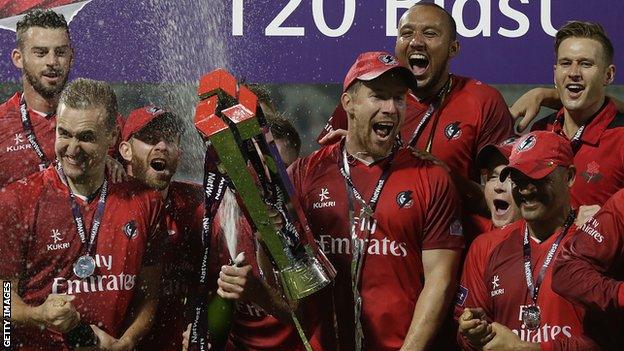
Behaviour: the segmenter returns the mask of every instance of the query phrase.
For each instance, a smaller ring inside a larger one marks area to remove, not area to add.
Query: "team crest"
[[[123,230],[124,234],[130,239],[132,239],[136,237],[138,233],[137,223],[133,220],[130,221],[124,225]]]
[[[386,65],[398,65],[398,62],[394,56],[386,54],[385,54],[378,56],[379,61]]]
[[[516,151],[521,152],[529,150],[536,144],[537,138],[533,135],[532,135],[520,140],[516,145]]]
[[[448,140],[457,139],[461,136],[462,132],[459,121],[456,121],[446,126],[444,130],[445,135]]]
[[[147,107],[147,112],[153,115],[157,114],[161,112],[163,112],[163,110],[157,107],[153,106],[149,107]]]
[[[599,172],[600,166],[596,161],[591,161],[587,166],[587,168],[584,172],[580,173],[587,183],[596,183],[600,181],[603,177],[603,175]]]
[[[455,219],[451,224],[449,228],[449,231],[450,235],[455,236],[463,236],[463,228],[460,220],[459,219]]]
[[[397,205],[398,203],[399,208],[410,208],[413,204],[412,191],[402,191],[397,195],[396,199]]]

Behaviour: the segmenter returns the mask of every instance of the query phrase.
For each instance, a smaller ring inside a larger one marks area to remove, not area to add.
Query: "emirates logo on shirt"
[[[124,234],[129,238],[127,239],[132,239],[136,237],[138,233],[137,223],[133,220],[132,220],[130,221],[124,225],[123,230]]]

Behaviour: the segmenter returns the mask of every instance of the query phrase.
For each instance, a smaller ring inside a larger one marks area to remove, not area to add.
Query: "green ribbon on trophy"
[[[234,77],[224,70],[220,69],[201,77],[198,93],[200,100],[195,111],[195,126],[208,145],[207,154],[216,155],[213,166],[234,187],[243,213],[257,235],[259,243],[265,248],[277,274],[285,296],[291,301],[300,299],[319,291],[330,283],[335,276],[336,271],[313,239],[306,219],[300,206],[291,201],[294,191],[263,114],[258,105],[257,97],[247,88],[239,85]],[[284,224],[279,230],[270,220],[268,206],[277,210],[283,216]],[[302,334],[298,321],[294,318],[295,323]],[[234,105],[227,108],[223,105]],[[307,339],[302,335],[305,344]]]

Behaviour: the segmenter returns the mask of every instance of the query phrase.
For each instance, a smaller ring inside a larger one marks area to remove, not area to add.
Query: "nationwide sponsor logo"
[[[22,133],[16,133],[13,140],[14,140],[14,144],[6,147],[6,152],[15,152],[25,150],[33,148],[32,147],[25,139]]]
[[[599,221],[594,218],[595,217],[590,217],[581,227],[582,231],[590,236],[599,243],[601,243],[604,241],[604,237],[598,229],[597,229],[599,225]]]
[[[456,296],[455,303],[456,305],[460,306],[464,306],[464,304],[468,296],[469,290],[465,287],[461,285],[460,285]]]
[[[313,203],[312,208],[315,209],[326,208],[331,207],[335,207],[336,203],[335,201],[331,201],[330,193],[329,192],[328,188],[321,188],[321,190],[319,194],[318,193],[319,198],[318,202]]]
[[[377,255],[401,257],[408,257],[407,244],[404,242],[398,242],[385,237],[381,238],[359,239],[361,245],[367,244],[367,253],[370,255]],[[325,254],[345,254],[350,255],[352,243],[350,238],[346,237],[334,237],[330,235],[320,235],[320,239],[319,243]]]
[[[450,235],[455,236],[463,236],[463,227],[460,220],[456,218],[451,224],[449,228],[449,231]]]
[[[124,234],[130,239],[131,239],[135,238],[138,234],[138,228],[136,223],[133,219],[124,225],[123,230]]]
[[[70,243],[66,242],[61,242],[64,241],[61,233],[60,230],[56,229],[52,229],[51,234],[50,236],[54,243],[50,243],[46,245],[46,250],[49,251],[54,251],[64,249],[66,249],[70,247]]]
[[[413,199],[412,196],[413,192],[411,191],[407,190],[399,193],[396,198],[396,201],[400,209],[401,208],[408,208],[412,207],[413,203]]]
[[[516,145],[516,150],[519,152],[527,151],[531,149],[536,144],[537,138],[533,135],[529,135],[529,136],[524,138],[524,139],[519,140],[517,144]]]
[[[491,285],[492,283],[491,296],[492,297],[493,297],[501,295],[505,293],[505,292],[504,288],[500,288],[500,280],[498,275],[495,275],[492,280]]]
[[[603,177],[603,175],[599,172],[600,170],[600,165],[595,161],[593,161],[588,164],[587,163],[587,168],[585,171],[581,172],[581,176],[584,178],[587,183],[596,183],[600,181]]]

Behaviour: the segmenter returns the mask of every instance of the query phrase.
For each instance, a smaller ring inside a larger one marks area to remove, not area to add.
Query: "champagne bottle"
[[[208,305],[208,327],[210,339],[209,339],[212,349],[219,351],[224,350],[227,342],[234,311],[234,301],[223,298],[216,293]]]

